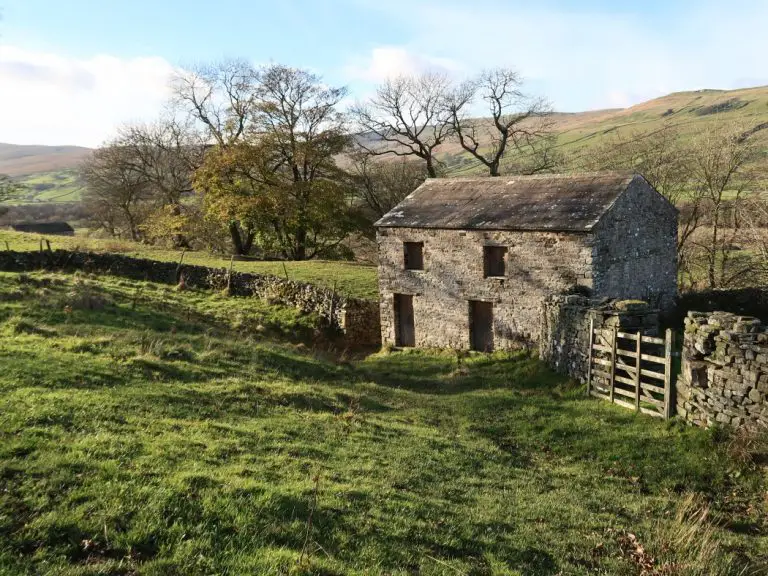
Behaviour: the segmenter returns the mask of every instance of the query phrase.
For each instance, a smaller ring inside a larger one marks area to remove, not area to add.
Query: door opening
[[[469,310],[470,342],[472,350],[487,352],[493,351],[493,304],[489,302],[475,301],[469,301]]]
[[[395,294],[394,297],[395,319],[395,345],[403,347],[415,347],[415,332],[413,306],[413,295]]]

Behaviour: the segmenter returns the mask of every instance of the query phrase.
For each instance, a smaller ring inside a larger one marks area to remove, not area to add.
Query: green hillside
[[[746,131],[754,131],[753,137],[758,138],[768,149],[768,86],[729,91],[719,90],[706,90],[675,93],[624,109],[568,114],[556,114],[555,119],[555,130],[558,135],[557,146],[565,157],[567,165],[577,167],[580,158],[610,137],[654,132],[667,124],[679,128],[684,137],[690,137],[716,123],[732,123],[743,126]],[[465,154],[457,143],[450,143],[442,148],[443,158],[451,174],[483,172],[483,168]]]
[[[76,169],[54,171],[38,173],[21,177],[16,179],[25,187],[24,193],[15,201],[19,203],[39,203],[62,202],[72,202],[80,200],[83,187],[79,181]]]

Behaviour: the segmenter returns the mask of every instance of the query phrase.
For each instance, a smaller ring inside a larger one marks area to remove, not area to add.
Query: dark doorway
[[[395,321],[395,342],[396,346],[407,347],[411,347],[415,346],[415,334],[413,304],[413,295],[394,294]]]
[[[473,301],[469,301],[470,344],[472,349],[478,351],[489,352],[493,351],[493,306],[491,302]]]

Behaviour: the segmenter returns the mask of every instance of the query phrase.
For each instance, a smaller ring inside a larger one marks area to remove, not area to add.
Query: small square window
[[[423,270],[423,242],[404,242],[404,266],[406,270]]]
[[[507,247],[491,246],[484,246],[484,277],[505,277],[505,258],[507,251]]]

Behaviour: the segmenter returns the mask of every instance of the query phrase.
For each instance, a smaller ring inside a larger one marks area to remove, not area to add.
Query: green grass
[[[638,574],[639,568],[621,551],[629,533],[666,557],[683,558],[665,535],[674,532],[676,503],[690,491],[710,502],[719,549],[707,562],[706,573],[733,573],[768,553],[764,474],[738,466],[726,455],[722,434],[655,420],[593,399],[525,354],[470,355],[458,366],[456,354],[436,352],[385,352],[353,361],[334,358],[315,338],[316,318],[259,302],[106,277],[0,274],[0,574],[184,574]]]
[[[378,299],[378,283],[377,270],[375,266],[345,261],[334,261],[312,260],[310,261],[239,261],[234,263],[234,271],[261,274],[268,274],[285,277],[301,282],[305,282],[336,289],[340,293],[359,298],[370,299]],[[0,249],[4,249],[6,241],[11,250],[20,251],[39,250],[41,239],[49,239],[52,249],[78,249],[99,252],[121,253],[135,257],[178,262],[182,251],[165,249],[132,242],[89,238],[79,235],[73,237],[55,236],[48,236],[0,230]],[[185,253],[183,263],[214,267],[229,267],[230,262],[229,258],[203,252],[192,251]]]
[[[19,178],[18,182],[25,186],[25,192],[18,198],[14,199],[14,203],[19,204],[51,202],[75,202],[80,200],[83,188],[75,170],[60,170],[58,171],[38,173]]]

